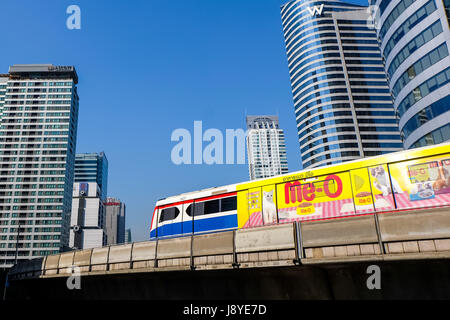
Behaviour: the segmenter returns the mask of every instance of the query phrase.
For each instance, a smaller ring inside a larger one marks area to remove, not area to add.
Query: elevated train
[[[323,167],[288,174],[274,177],[182,194],[157,201],[151,220],[150,239],[159,239],[186,236],[237,229],[250,228],[273,224],[288,223],[299,220],[308,221],[344,218],[359,215],[379,213],[393,213],[397,211],[417,208],[450,206],[450,142],[439,145],[404,151]]]

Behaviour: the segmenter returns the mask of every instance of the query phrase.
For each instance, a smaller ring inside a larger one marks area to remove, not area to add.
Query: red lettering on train
[[[316,197],[316,193],[317,189],[314,183],[307,183],[302,185],[298,180],[294,182],[289,182],[285,184],[285,202],[286,204],[307,201],[313,201]],[[339,176],[335,175],[331,175],[326,177],[323,183],[323,191],[327,197],[332,198],[338,198],[342,194],[343,190],[343,185],[342,181]],[[336,190],[330,188],[331,183],[336,186]],[[318,192],[322,192],[321,188],[319,188]]]
[[[305,201],[313,201],[315,198],[316,197],[315,192],[316,189],[313,183],[309,183],[303,186],[303,197]]]
[[[285,184],[285,200],[286,204],[290,203],[290,200],[293,204],[294,203],[299,199],[300,203],[302,201],[301,186],[300,182],[296,181],[294,182],[290,182]]]
[[[342,193],[343,189],[343,184],[341,179],[336,175],[329,175],[325,180],[324,187],[324,191],[327,196],[331,198],[335,198],[339,197]],[[333,181],[336,183],[337,187],[336,191],[334,193],[330,192],[329,188],[329,184],[332,180]]]

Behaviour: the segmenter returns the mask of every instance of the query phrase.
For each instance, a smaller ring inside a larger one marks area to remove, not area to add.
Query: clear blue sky
[[[193,121],[202,120],[204,130],[209,128],[228,129],[245,128],[245,114],[278,114],[286,136],[289,168],[291,172],[301,168],[294,113],[280,15],[280,6],[287,1],[273,0],[157,0],[108,0],[2,0],[0,14],[0,27],[2,38],[0,57],[0,73],[7,73],[9,66],[14,64],[47,63],[58,65],[74,65],[78,71],[80,104],[77,146],[77,153],[104,151],[109,159],[108,195],[120,198],[127,206],[127,228],[131,227],[134,241],[148,240],[150,219],[155,203],[160,198],[185,192],[248,180],[248,165],[173,165],[170,156],[174,143],[170,141],[172,131],[178,128],[193,130]],[[67,30],[66,25],[66,8],[74,3],[81,8],[82,30]],[[367,4],[366,0],[348,2]]]

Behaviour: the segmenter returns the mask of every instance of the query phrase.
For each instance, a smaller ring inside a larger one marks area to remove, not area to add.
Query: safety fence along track
[[[18,264],[10,270],[9,279],[14,280],[37,278],[66,277],[76,271],[84,276],[110,274],[191,270],[196,272],[201,270],[309,265],[343,262],[430,259],[450,259],[450,207],[439,208],[379,214],[372,214],[343,219],[291,223],[286,224],[161,240],[134,243],[63,253],[32,260]]]

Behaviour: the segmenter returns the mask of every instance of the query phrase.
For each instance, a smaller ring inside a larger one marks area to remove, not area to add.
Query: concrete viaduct
[[[187,237],[134,243],[64,253],[33,260],[16,265],[9,273],[9,286],[6,293],[6,299],[229,299],[428,299],[450,299],[450,206],[441,208],[418,209],[392,213],[374,214],[331,220],[301,222]],[[81,289],[68,290],[67,283],[79,275]],[[378,275],[380,288],[376,285]]]

